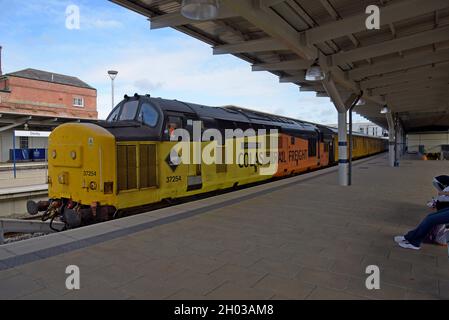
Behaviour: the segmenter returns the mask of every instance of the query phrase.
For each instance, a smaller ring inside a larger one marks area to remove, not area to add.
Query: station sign
[[[16,130],[15,129],[14,134],[16,137],[37,137],[48,138],[51,133],[50,131],[38,131],[20,130]]]

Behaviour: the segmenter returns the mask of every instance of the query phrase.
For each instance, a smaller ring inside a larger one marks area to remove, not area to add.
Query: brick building
[[[50,131],[57,126],[65,122],[82,121],[93,121],[97,119],[97,90],[75,77],[44,71],[32,69],[28,69],[1,75],[1,57],[0,59],[0,163],[11,161],[11,154],[13,147],[14,130],[45,131]],[[25,155],[47,148],[47,138],[34,137],[31,133],[31,137],[16,137],[14,142],[17,153]],[[23,160],[20,156],[18,160]]]
[[[42,115],[79,118],[93,119],[97,118],[96,102],[97,94],[96,90],[78,78],[34,69],[27,69],[6,74],[0,78],[0,113],[7,112],[34,115]]]

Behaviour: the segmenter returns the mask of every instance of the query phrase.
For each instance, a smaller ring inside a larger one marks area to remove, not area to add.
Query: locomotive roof
[[[164,111],[177,112],[187,114],[194,114],[200,119],[212,119],[236,122],[256,124],[278,127],[289,132],[307,132],[312,133],[316,132],[318,128],[312,124],[289,118],[261,112],[234,106],[218,107],[213,107],[167,99],[157,98],[149,98],[151,102],[158,106]]]
[[[126,101],[130,101],[144,99],[152,104],[166,115],[176,115],[185,116],[205,121],[228,121],[243,124],[264,125],[269,128],[279,128],[282,132],[294,135],[311,136],[315,136],[320,132],[326,140],[339,133],[335,128],[282,116],[262,112],[235,106],[213,107],[180,101],[160,98],[155,98],[148,95],[135,95],[131,97],[125,96],[125,100],[121,102],[114,110]],[[161,124],[154,128],[147,127],[136,121],[117,121],[113,122],[105,121],[99,121],[100,125],[106,128],[120,140],[125,140],[142,138],[147,139],[160,139]],[[365,136],[355,132],[354,135]]]

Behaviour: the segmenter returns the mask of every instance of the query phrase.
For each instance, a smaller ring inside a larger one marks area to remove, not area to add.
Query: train
[[[277,179],[333,165],[338,162],[338,135],[335,128],[234,106],[212,107],[179,101],[135,94],[124,98],[112,111],[106,120],[93,123],[66,123],[55,128],[49,137],[48,154],[48,201],[28,201],[27,210],[32,215],[43,213],[42,220],[59,218],[65,223],[67,229],[109,220],[120,216],[126,211],[145,207],[152,204],[204,194]],[[357,159],[383,152],[387,147],[387,139],[357,134],[353,135],[353,158]],[[199,161],[180,161],[180,157],[189,160],[207,150],[215,160],[223,160],[214,163]],[[187,133],[187,141],[180,142],[181,138],[172,136],[180,130]],[[184,147],[177,151],[176,147],[182,143],[197,151],[187,152]],[[232,130],[250,134],[228,136],[227,131]],[[204,137],[210,131],[225,137],[220,140],[214,136]],[[200,132],[200,138],[195,138],[195,130]]]

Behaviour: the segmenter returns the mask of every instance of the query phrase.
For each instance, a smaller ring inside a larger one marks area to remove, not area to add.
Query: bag
[[[434,177],[433,181],[432,182],[434,186],[438,191],[442,191],[449,186],[449,176],[445,175],[441,175],[441,176]]]
[[[447,226],[445,224],[441,224],[434,227],[433,227],[424,240],[424,242],[429,243],[441,245],[447,245],[447,243],[449,235],[449,229],[445,227]]]

